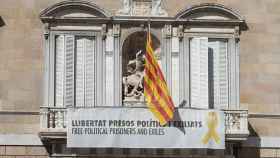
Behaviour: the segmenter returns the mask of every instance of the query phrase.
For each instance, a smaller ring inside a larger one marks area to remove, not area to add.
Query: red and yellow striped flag
[[[174,112],[174,104],[170,95],[167,85],[160,67],[155,56],[154,51],[152,47],[152,43],[150,31],[149,30],[147,37],[145,61],[145,66],[144,87],[144,93],[148,106],[151,111],[159,121],[161,125],[164,125],[173,118]]]

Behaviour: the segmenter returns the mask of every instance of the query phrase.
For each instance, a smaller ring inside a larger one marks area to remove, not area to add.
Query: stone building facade
[[[280,96],[279,72],[280,64],[279,54],[280,32],[280,0],[249,0],[245,1],[237,0],[105,0],[71,0],[67,1],[57,0],[1,0],[0,5],[0,152],[0,157],[146,157],[216,157],[257,158],[280,157]],[[226,119],[226,150],[180,149],[127,149],[101,148],[72,149],[66,148],[66,109],[70,107],[92,107],[133,106],[142,107],[144,103],[141,86],[141,69],[139,64],[148,22],[150,22],[158,60],[163,70],[175,103],[178,106],[182,100],[186,100],[185,108],[212,108],[224,111]],[[219,52],[218,63],[215,59],[215,55],[207,57],[207,77],[208,82],[203,82],[203,78],[193,78],[193,72],[202,72],[194,66],[197,62],[192,54],[198,49],[203,52],[202,45],[207,43],[206,52]],[[71,57],[66,53],[72,50],[79,52],[97,52],[92,56],[88,57],[76,55]],[[201,82],[207,83],[207,94],[195,90],[196,80],[202,89]],[[89,58],[94,60],[85,62]],[[220,78],[218,83],[215,78]]]

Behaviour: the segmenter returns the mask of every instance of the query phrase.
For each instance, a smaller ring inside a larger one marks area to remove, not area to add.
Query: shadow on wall
[[[251,142],[248,142],[248,145],[246,145],[246,147],[244,147],[240,146],[242,147],[238,150],[237,149],[238,153],[235,155],[238,155],[237,158],[261,158],[260,149],[259,147],[261,146],[261,140],[259,136],[250,123],[249,122],[248,129],[249,127],[249,131],[250,133],[249,138],[252,137],[257,139],[252,139],[255,141]],[[249,145],[250,143],[250,147],[247,147],[247,146]]]
[[[1,16],[0,17],[0,27],[4,26],[5,24]]]

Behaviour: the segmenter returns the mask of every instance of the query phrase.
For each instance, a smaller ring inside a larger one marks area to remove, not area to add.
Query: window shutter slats
[[[219,40],[213,40],[209,42],[209,49],[211,49],[213,53],[213,76],[214,86],[212,90],[213,90],[214,96],[214,107],[217,108],[221,108],[222,106],[226,106],[228,103],[228,83],[227,64],[227,44],[225,41]]]
[[[210,90],[209,90],[211,94],[212,98],[209,99],[212,101],[210,101],[213,107],[219,105],[220,99],[220,88],[219,81],[220,77],[219,64],[219,42],[215,40],[214,41],[210,40],[208,44],[209,44],[209,53],[212,57],[211,66],[212,67],[208,69],[212,72],[210,83],[211,83]]]
[[[56,40],[56,52],[55,56],[56,60],[56,73],[55,90],[55,103],[56,107],[63,107],[64,97],[64,70],[65,60],[64,43],[64,36],[62,35],[58,36],[57,36],[55,40]]]
[[[90,107],[94,106],[95,96],[95,66],[95,43],[93,38],[83,37],[77,39],[76,44],[77,42],[77,52],[76,59],[77,57],[76,66],[76,106],[79,107]]]
[[[94,47],[95,47],[93,39],[85,39],[85,77],[85,106],[89,107],[93,107],[94,105],[95,97],[94,99],[95,93],[95,61],[95,51]]]
[[[208,108],[209,101],[208,100],[208,49],[208,38],[193,38],[191,41],[190,50],[191,48],[191,102],[193,106],[200,108]]]
[[[200,103],[199,107],[202,108],[208,108],[209,106],[209,96],[208,83],[209,85],[208,76],[208,39],[206,38],[200,38],[200,73]]]
[[[227,106],[228,104],[228,73],[227,56],[227,43],[225,41],[221,41],[219,45],[219,76],[220,74],[219,83],[220,91],[219,89],[220,95],[220,105],[223,106]]]
[[[200,52],[199,43],[199,39],[197,38],[193,38],[190,43],[191,61],[191,102],[192,106],[197,106],[199,105],[200,87],[200,63],[199,50]]]
[[[84,86],[85,88],[84,79],[84,40],[80,38],[76,40],[76,96],[76,107],[84,107]]]
[[[73,106],[74,104],[74,36],[66,35],[65,38],[65,106]]]

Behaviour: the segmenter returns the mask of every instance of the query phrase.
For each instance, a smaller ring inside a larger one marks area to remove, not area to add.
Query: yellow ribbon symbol
[[[216,129],[218,125],[218,117],[216,112],[209,112],[208,114],[207,123],[208,129],[209,129],[207,134],[203,137],[202,142],[205,144],[207,144],[210,140],[212,137],[216,143],[219,144],[220,142],[220,138],[216,130]]]

